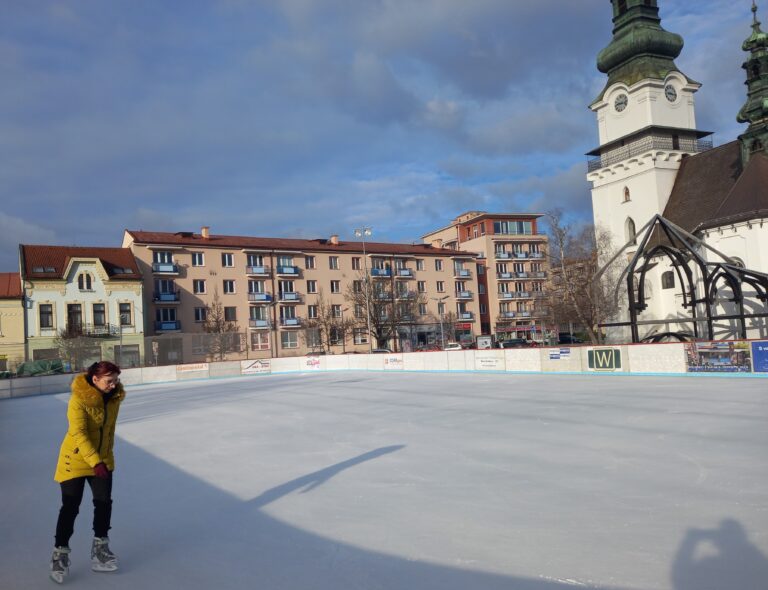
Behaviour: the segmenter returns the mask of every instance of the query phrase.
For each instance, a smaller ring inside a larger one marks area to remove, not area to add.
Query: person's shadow
[[[718,529],[689,529],[686,534],[677,552],[671,574],[674,590],[765,590],[768,586],[768,559],[750,542],[742,525],[734,519],[724,519]]]

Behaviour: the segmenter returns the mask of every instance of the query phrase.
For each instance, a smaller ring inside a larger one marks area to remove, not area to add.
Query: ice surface
[[[609,588],[627,590],[765,590],[768,586],[768,396],[765,379],[467,374],[349,373],[267,376],[129,388],[117,431],[112,547],[123,565],[117,574],[94,574],[88,569],[92,507],[87,490],[72,542],[71,587],[122,589],[441,590]],[[60,492],[51,478],[65,423],[66,395],[0,400],[0,590],[52,589],[47,573]]]

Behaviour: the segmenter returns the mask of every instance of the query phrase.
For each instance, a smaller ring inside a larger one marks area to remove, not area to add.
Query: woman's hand
[[[104,479],[108,479],[110,475],[107,467],[104,462],[99,462],[94,468],[95,476]]]

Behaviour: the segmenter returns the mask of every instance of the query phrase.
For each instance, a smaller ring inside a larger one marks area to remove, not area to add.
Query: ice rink
[[[129,387],[117,428],[112,547],[122,562],[117,574],[93,574],[89,568],[91,505],[87,489],[72,542],[72,569],[66,586],[84,589],[285,590],[562,590],[572,588],[659,590],[765,590],[768,586],[768,385],[765,379],[343,372],[312,375],[278,375]],[[55,585],[47,578],[60,490],[52,478],[59,444],[66,429],[66,395],[0,400],[0,589],[6,590],[52,589]]]

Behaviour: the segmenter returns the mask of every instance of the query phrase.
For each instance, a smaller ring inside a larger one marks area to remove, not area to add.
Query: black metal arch
[[[694,338],[715,339],[714,326],[716,321],[729,320],[739,320],[741,338],[747,338],[747,318],[768,318],[768,274],[743,268],[728,257],[660,215],[656,215],[635,235],[643,238],[628,241],[598,273],[594,281],[598,281],[608,268],[629,248],[637,248],[630,261],[621,273],[613,292],[618,298],[622,281],[626,286],[629,321],[605,323],[601,327],[630,326],[633,342],[639,342],[639,326],[643,324],[691,324]],[[639,320],[638,315],[649,307],[645,302],[645,277],[649,270],[658,264],[659,258],[668,258],[678,278],[683,298],[682,307],[690,312],[689,318]],[[733,295],[728,300],[737,305],[738,313],[717,314],[719,285],[728,285]],[[745,284],[754,289],[755,295],[748,298],[760,302],[761,311],[754,313],[745,313]],[[714,253],[721,261],[709,262],[701,255],[704,250]],[[703,307],[704,317],[698,317],[698,311]]]

